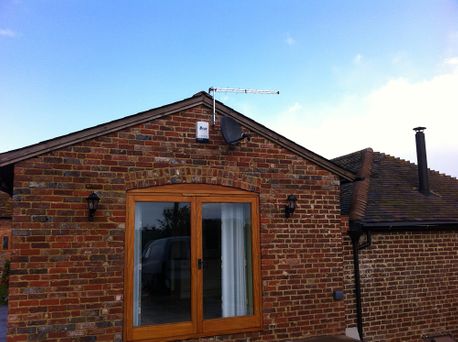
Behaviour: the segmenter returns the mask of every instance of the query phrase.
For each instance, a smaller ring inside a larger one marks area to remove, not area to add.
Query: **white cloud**
[[[391,58],[391,64],[394,65],[398,66],[406,64],[408,61],[408,57],[406,52],[402,51],[397,51]]]
[[[17,36],[17,33],[14,31],[10,29],[0,29],[0,36],[5,37],[12,38]]]
[[[454,66],[458,66],[458,57],[449,57],[451,58],[447,58],[444,60],[444,64]]]
[[[286,44],[290,46],[294,45],[296,42],[296,41],[292,36],[291,38],[290,34],[287,34],[287,38],[285,40]]]
[[[294,104],[287,109],[287,113],[296,113],[302,109],[302,105],[300,103],[296,102]]]
[[[404,78],[391,79],[378,88],[362,96],[348,96],[335,102],[309,108],[305,104],[295,103],[284,111],[282,115],[270,121],[268,125],[280,133],[317,153],[329,158],[353,152],[367,147],[415,162],[416,158],[413,127],[426,126],[426,137],[429,167],[436,170],[458,177],[458,136],[456,132],[458,125],[458,71],[454,70],[419,82],[414,82]]]
[[[363,61],[363,55],[362,55],[358,53],[358,54],[355,55],[353,59],[353,64],[358,65],[362,63]]]

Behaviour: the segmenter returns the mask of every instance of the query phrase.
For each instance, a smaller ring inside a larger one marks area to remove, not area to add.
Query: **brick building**
[[[8,341],[147,341],[191,339],[202,341],[301,341],[305,338],[327,335],[358,334],[351,330],[356,326],[366,341],[432,341],[432,336],[452,337],[458,335],[458,180],[429,170],[424,165],[419,186],[416,165],[367,149],[330,161],[292,142],[217,101],[216,122],[212,126],[213,99],[206,93],[199,93],[191,98],[0,155],[0,189],[13,197],[1,196],[0,210],[11,213],[0,222],[12,223],[12,243],[15,249],[11,266],[8,333]],[[248,138],[231,145],[221,133],[221,122],[229,117],[228,128],[239,126]],[[99,200],[96,210],[89,211],[88,202],[90,198]],[[209,136],[197,141],[196,131],[207,130]]]
[[[437,341],[450,342],[458,337],[458,179],[427,169],[423,133],[421,128],[416,135],[422,143],[417,144],[417,152],[420,157],[418,166],[400,159],[368,149],[337,158],[333,161],[354,172],[360,181],[342,185],[342,212],[349,217],[349,237],[345,239],[345,265],[346,291],[350,296],[347,301],[347,323],[357,325],[367,341]],[[359,300],[352,295],[354,287]]]
[[[216,102],[217,119],[214,127],[210,123],[208,142],[196,142],[196,123],[211,121],[213,101],[207,93],[198,93],[193,97],[168,105],[0,155],[0,173],[2,189],[13,194],[12,239],[15,250],[11,266],[8,331],[8,341],[95,341],[178,340],[188,338],[205,341],[205,336],[217,336],[220,341],[267,341],[298,340],[305,337],[342,334],[346,326],[346,306],[340,295],[345,286],[342,222],[340,208],[340,181],[353,181],[354,174],[273,132],[221,103]],[[219,131],[222,117],[230,117],[229,124],[238,123],[249,137],[236,144],[227,144]],[[98,207],[88,213],[88,198],[99,198]]]

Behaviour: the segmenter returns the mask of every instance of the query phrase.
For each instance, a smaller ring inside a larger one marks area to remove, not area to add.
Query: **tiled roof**
[[[3,218],[10,218],[12,214],[12,207],[11,198],[7,193],[0,191],[0,219]]]
[[[357,174],[362,180],[353,183],[343,184],[341,193],[342,213],[350,216],[351,221],[358,222],[366,226],[401,226],[432,225],[458,223],[458,179],[428,169],[429,182],[431,192],[428,196],[418,192],[418,172],[416,164],[378,152],[374,152],[370,148],[341,157],[335,158],[333,162]]]

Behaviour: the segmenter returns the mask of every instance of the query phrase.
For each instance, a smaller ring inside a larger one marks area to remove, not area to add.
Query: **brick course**
[[[263,293],[263,329],[259,332],[222,336],[217,340],[234,341],[259,340],[267,341],[284,340],[326,334],[342,334],[345,326],[345,303],[332,300],[332,290],[344,287],[342,241],[339,200],[339,178],[331,173],[252,132],[252,138],[232,150],[224,143],[217,127],[211,130],[209,144],[195,143],[195,122],[199,120],[209,121],[211,114],[208,108],[201,106],[54,151],[16,164],[14,183],[13,242],[17,252],[13,257],[11,266],[8,341],[121,341],[123,325],[123,289],[125,208],[126,190],[177,183],[199,183],[229,186],[260,193],[262,287]],[[88,222],[85,196],[96,190],[102,200],[94,222]],[[285,219],[282,212],[287,196],[293,192],[298,198],[298,208],[291,218]]]

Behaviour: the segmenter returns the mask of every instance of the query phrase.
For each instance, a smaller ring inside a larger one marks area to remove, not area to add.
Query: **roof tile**
[[[368,185],[364,193],[359,189],[361,181],[357,181],[352,184],[344,184],[341,191],[342,207],[342,212],[365,225],[390,225],[401,224],[424,225],[438,223],[449,223],[458,222],[458,179],[428,169],[429,182],[431,191],[430,195],[424,195],[418,191],[418,172],[416,164],[379,152],[373,152],[370,170]],[[364,157],[370,149],[366,149],[344,156],[335,158],[333,162],[358,174],[364,173]],[[356,196],[360,202],[351,201],[356,191],[360,191]],[[361,207],[364,203],[366,209],[361,213]],[[362,215],[353,215],[358,210]],[[366,196],[366,203],[363,201]]]

